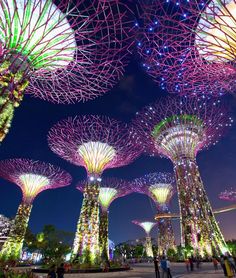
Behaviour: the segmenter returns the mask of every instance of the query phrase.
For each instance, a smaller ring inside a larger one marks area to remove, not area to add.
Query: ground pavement
[[[120,278],[124,277],[129,278],[155,278],[154,267],[152,263],[144,263],[142,264],[138,264],[132,265],[132,270],[123,272],[107,273],[98,273],[90,274],[92,273],[82,274],[69,274],[65,275],[65,278]],[[219,266],[219,270],[214,272],[212,263],[203,263],[200,269],[196,271],[196,269],[192,272],[187,273],[184,263],[171,263],[172,277],[175,278],[204,278],[224,278],[223,273]],[[38,278],[44,278],[47,276],[42,274],[38,274]]]

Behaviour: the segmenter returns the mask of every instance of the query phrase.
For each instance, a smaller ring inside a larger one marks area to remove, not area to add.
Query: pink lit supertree
[[[123,166],[128,164],[134,160],[141,152],[141,148],[138,143],[139,137],[135,135],[133,128],[129,127],[125,124],[105,116],[88,115],[86,116],[79,116],[74,118],[70,118],[61,121],[51,128],[48,139],[51,150],[61,157],[76,165],[85,167],[88,175],[88,183],[84,190],[84,197],[79,220],[72,253],[74,259],[78,253],[82,259],[86,254],[90,254],[91,261],[94,261],[99,252],[99,191],[101,179],[101,175],[105,169]]]
[[[142,1],[142,10],[140,24],[137,24],[137,48],[141,58],[144,68],[163,89],[167,89],[168,92],[184,95],[208,95],[219,96],[227,92],[234,92],[236,88],[235,77],[236,79],[236,69],[234,65],[234,32],[230,31],[235,21],[234,13],[227,10],[227,5],[235,5],[235,1],[196,1],[160,0],[162,1]]]
[[[38,98],[56,103],[73,103],[92,99],[110,90],[122,76],[132,44],[131,11],[127,5],[121,1],[83,0],[74,1],[66,0],[57,1],[49,0],[3,0],[0,4],[0,86],[1,95],[0,100],[0,141],[3,140],[11,125],[15,107],[19,106],[26,92]]]
[[[213,144],[217,143],[224,131],[231,125],[232,121],[228,114],[226,107],[218,100],[207,100],[205,101],[194,98],[184,98],[167,97],[151,105],[144,108],[136,117],[134,121],[138,135],[143,137],[142,144],[145,148],[146,152],[154,156],[159,155],[168,158],[173,162],[176,179],[181,217],[181,231],[182,235],[181,242],[183,246],[191,246],[195,253],[200,253],[202,256],[206,252],[211,255],[214,252],[223,254],[226,250],[226,245],[222,234],[213,214],[212,209],[203,185],[196,161],[196,155],[203,149],[208,147]]]
[[[108,225],[109,221],[108,216],[109,208],[112,202],[116,199],[124,196],[132,192],[128,181],[116,178],[111,177],[109,178],[102,178],[100,185],[99,194],[98,198],[101,210],[99,217],[99,242],[101,258],[105,261],[109,259],[109,238]],[[78,183],[77,189],[84,193],[88,181],[86,180]]]
[[[235,202],[236,200],[236,190],[235,188],[231,188],[229,189],[228,189],[220,193],[219,196],[220,199],[228,201],[232,201]]]
[[[150,233],[153,228],[157,223],[156,222],[148,221],[143,221],[133,220],[132,223],[137,225],[141,227],[145,231],[146,235],[145,249],[147,257],[153,257],[153,252],[152,243],[150,235]]]
[[[155,203],[157,208],[157,215],[161,214],[170,213],[169,208],[169,203],[174,194],[174,190],[173,186],[174,182],[174,177],[169,173],[165,173],[158,172],[154,173],[151,173],[139,178],[135,179],[132,184],[135,191],[141,193],[148,195]],[[158,223],[158,253],[160,256],[165,255],[169,249],[175,250],[176,248],[175,239],[171,219],[159,219],[157,223]]]
[[[71,177],[68,173],[53,165],[42,162],[25,159],[11,159],[0,161],[0,177],[18,185],[21,188],[23,196],[22,201],[18,209],[14,222],[11,227],[8,238],[5,242],[0,252],[0,258],[4,260],[15,259],[19,259],[22,249],[25,234],[28,224],[33,202],[36,196],[41,192],[48,189],[54,189],[66,186],[71,183]]]

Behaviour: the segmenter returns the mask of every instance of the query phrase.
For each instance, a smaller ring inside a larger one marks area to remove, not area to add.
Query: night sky
[[[116,87],[105,95],[87,103],[80,103],[73,105],[55,105],[26,95],[24,100],[20,107],[16,109],[14,120],[9,133],[0,148],[0,159],[15,158],[28,158],[52,163],[68,171],[73,176],[73,182],[70,186],[60,189],[43,191],[35,200],[29,224],[30,229],[35,233],[40,231],[45,224],[53,224],[58,228],[68,231],[75,232],[82,202],[82,194],[74,188],[79,180],[86,178],[85,169],[68,163],[51,152],[47,144],[47,135],[51,126],[61,119],[82,114],[95,114],[106,115],[124,121],[129,122],[142,107],[156,100],[165,94],[143,71],[138,60],[133,59],[127,68],[123,79],[118,83]],[[204,184],[213,208],[230,205],[230,202],[219,200],[217,195],[228,186],[235,186],[236,174],[236,122],[234,125],[216,146],[199,153],[197,160]],[[155,212],[155,206],[147,196],[135,193],[114,201],[110,208],[110,238],[117,243],[132,239],[143,237],[144,233],[141,228],[131,223],[133,219],[148,219],[152,220]],[[103,176],[112,176],[131,179],[154,171],[173,171],[172,163],[166,159],[142,156],[130,165],[120,168],[105,171]],[[15,185],[0,178],[0,213],[8,217],[14,217],[22,196],[20,189]],[[236,238],[236,211],[225,213],[217,217],[224,235],[228,239]],[[236,120],[236,99],[231,96],[227,97],[232,107],[232,117]],[[171,211],[178,212],[177,195],[170,203]],[[179,221],[174,221],[177,243],[179,243]],[[151,235],[156,236],[155,227]]]

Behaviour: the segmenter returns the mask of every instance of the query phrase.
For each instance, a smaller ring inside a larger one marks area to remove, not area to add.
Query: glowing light
[[[230,188],[229,190],[225,190],[225,191],[220,193],[219,196],[220,199],[228,201],[236,201],[236,188]]]
[[[167,204],[166,203],[169,198],[169,194],[170,195],[173,189],[172,185],[168,184],[154,184],[156,185],[151,185],[149,188],[150,192],[154,195],[157,202],[161,205]]]
[[[147,235],[149,235],[149,234],[152,229],[156,224],[155,222],[147,221],[142,222],[136,221],[131,221],[135,224],[138,225],[143,228]]]
[[[49,185],[50,183],[49,179],[47,177],[39,175],[33,174],[23,174],[19,176],[19,180],[22,182],[22,189],[24,192],[24,196],[27,198],[32,198],[36,196],[39,192],[45,188],[45,186]]]
[[[100,205],[104,208],[108,208],[113,200],[116,196],[118,192],[116,189],[112,188],[105,187],[101,187],[99,193],[99,199]]]
[[[195,31],[196,33],[195,43],[197,48],[199,52],[206,60],[213,61],[234,61],[236,52],[236,37],[235,33],[236,23],[236,4],[234,0],[230,0],[222,1],[212,0],[206,8],[201,14],[201,19],[200,17],[199,23]]]
[[[76,46],[73,29],[71,29],[66,17],[66,15],[59,11],[57,7],[53,4],[51,0],[2,0],[0,8],[0,17],[1,21],[0,32],[0,39],[5,45],[9,49],[15,52],[21,53],[22,56],[27,56],[27,59],[35,69],[44,69],[51,70],[67,66],[73,59]],[[12,21],[15,24],[11,24]]]
[[[79,146],[78,151],[79,155],[83,158],[89,172],[92,173],[101,173],[105,166],[115,157],[116,153],[113,147],[107,144],[108,143],[96,142],[91,141],[89,142],[82,144],[84,145]]]

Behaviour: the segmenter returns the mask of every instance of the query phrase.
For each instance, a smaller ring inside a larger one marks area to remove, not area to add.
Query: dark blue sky
[[[102,97],[90,102],[73,105],[56,105],[26,96],[21,106],[16,109],[15,116],[10,132],[0,147],[0,159],[23,157],[53,163],[68,171],[73,177],[73,182],[71,186],[55,190],[48,190],[41,193],[35,200],[29,225],[33,232],[37,232],[41,230],[44,224],[54,224],[60,229],[75,232],[82,202],[82,194],[75,189],[76,182],[86,177],[85,169],[73,165],[61,159],[51,152],[47,144],[47,133],[51,126],[61,119],[79,114],[102,114],[129,122],[137,111],[165,93],[146,75],[135,61],[131,61],[123,78],[114,89]],[[235,185],[236,175],[236,150],[235,146],[236,138],[236,123],[217,145],[199,154],[197,159],[201,174],[210,200],[214,208],[231,204],[229,202],[218,200],[218,194],[226,187]],[[146,195],[133,194],[126,197],[118,199],[110,206],[110,238],[117,243],[130,239],[143,237],[144,233],[139,227],[130,222],[134,219],[152,219],[156,208]],[[172,163],[168,159],[141,157],[128,166],[105,171],[104,175],[131,179],[154,171],[173,171]],[[15,185],[0,179],[0,213],[10,217],[14,216],[21,199],[20,189]],[[236,238],[236,210],[217,217],[226,239]],[[232,116],[236,120],[236,100],[232,97],[227,97],[232,105]],[[178,212],[177,196],[171,201],[171,211]],[[179,221],[174,221],[174,227],[176,232],[177,242],[179,242]],[[152,235],[155,236],[155,228]]]

